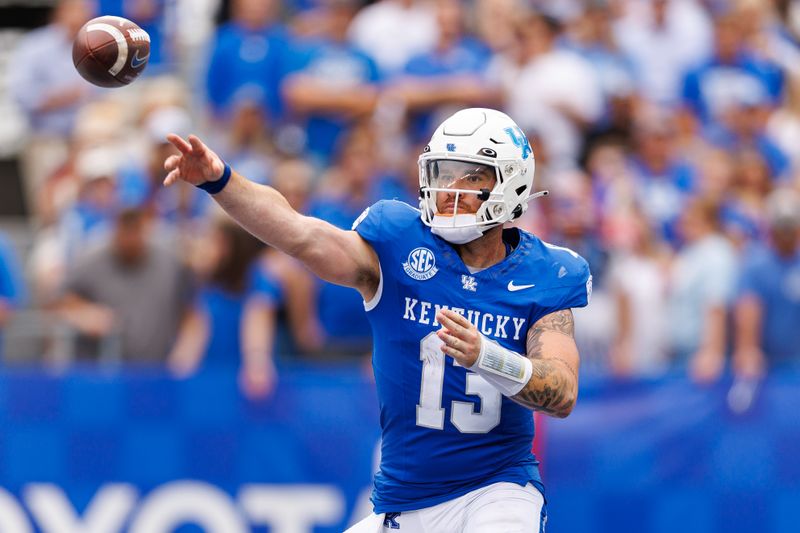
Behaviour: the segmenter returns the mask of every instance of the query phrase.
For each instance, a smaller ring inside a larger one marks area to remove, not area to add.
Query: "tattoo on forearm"
[[[557,416],[564,415],[569,412],[576,396],[577,372],[572,366],[562,359],[550,358],[544,358],[541,336],[548,331],[559,333],[572,337],[574,333],[574,325],[572,311],[568,309],[550,314],[544,317],[529,330],[527,340],[527,354],[533,365],[533,378],[513,399],[524,406]]]
[[[534,359],[533,364],[533,378],[525,388],[512,398],[527,407],[555,415],[563,414],[569,410],[573,401],[574,395],[571,390],[570,380],[566,376],[565,365],[560,360],[552,359]]]
[[[542,347],[541,337],[545,331],[551,331],[573,337],[574,333],[574,323],[572,311],[567,309],[549,314],[541,319],[529,330],[527,340],[527,348],[529,356],[540,356]]]

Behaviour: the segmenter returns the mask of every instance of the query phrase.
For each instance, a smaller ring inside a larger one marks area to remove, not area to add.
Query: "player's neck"
[[[506,248],[502,238],[502,225],[488,230],[483,236],[468,243],[454,246],[465,265],[472,268],[482,270],[490,267],[498,263],[504,259],[506,255]]]

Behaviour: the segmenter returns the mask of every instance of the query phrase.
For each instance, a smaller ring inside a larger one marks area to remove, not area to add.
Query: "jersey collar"
[[[499,262],[481,271],[471,274],[454,247],[449,243],[440,237],[430,234],[435,243],[443,263],[461,273],[471,275],[477,278],[490,279],[502,278],[514,270],[530,253],[532,249],[532,241],[531,236],[513,227],[503,229],[503,240],[514,248],[512,252]]]

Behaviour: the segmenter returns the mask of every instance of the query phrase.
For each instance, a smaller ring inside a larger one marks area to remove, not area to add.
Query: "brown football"
[[[100,87],[121,87],[129,84],[139,76],[146,66],[150,52],[150,36],[133,22],[124,18],[112,16],[103,16],[88,21],[79,31],[74,41],[72,54],[75,67],[84,79]]]

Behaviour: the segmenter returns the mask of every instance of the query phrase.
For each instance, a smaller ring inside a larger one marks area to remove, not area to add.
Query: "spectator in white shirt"
[[[545,16],[533,15],[521,27],[524,51],[526,61],[519,71],[515,81],[508,89],[508,111],[524,130],[534,130],[539,132],[555,167],[572,167],[582,150],[584,129],[599,118],[603,110],[602,92],[596,76],[590,65],[576,53],[555,46],[560,30],[560,25],[556,20]]]
[[[350,41],[371,56],[385,76],[391,76],[400,73],[406,64],[412,57],[432,51],[438,38],[438,31],[432,3],[424,0],[381,0],[360,10],[350,24],[348,35]]]
[[[721,235],[719,228],[719,207],[714,201],[698,199],[689,203],[680,219],[680,231],[687,245],[678,253],[671,270],[668,323],[674,361],[678,367],[687,367],[692,378],[699,382],[715,381],[724,368],[727,333],[727,309],[732,300],[737,276],[737,267],[735,251],[731,243]]]
[[[629,1],[625,4],[624,15],[614,25],[614,34],[620,48],[633,64],[636,73],[639,92],[646,98],[659,104],[673,104],[679,101],[683,72],[710,56],[712,47],[712,24],[709,16],[695,0],[655,0],[651,2]]]
[[[88,83],[82,79],[73,66],[72,55],[72,46],[74,38],[83,24],[93,16],[94,4],[87,0],[60,0],[54,9],[51,23],[26,35],[20,42],[10,61],[8,82],[10,94],[28,119],[32,134],[22,155],[22,171],[30,210],[35,212],[36,206],[32,200],[43,180],[67,159],[68,151],[67,142],[80,106],[88,101],[94,91]]]

